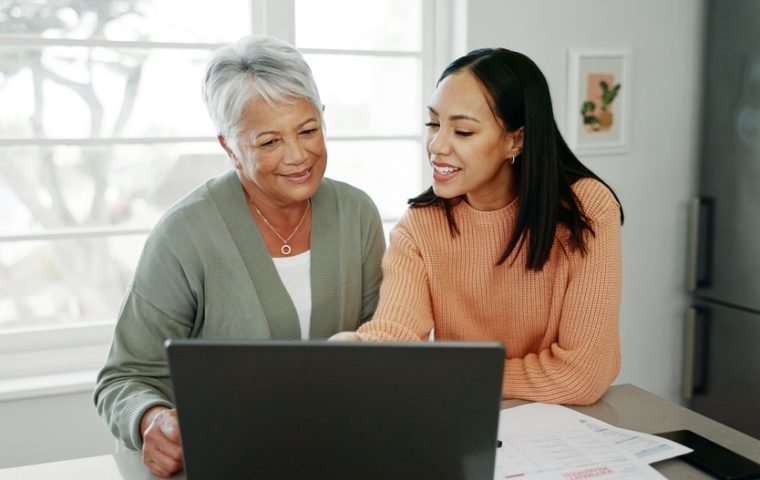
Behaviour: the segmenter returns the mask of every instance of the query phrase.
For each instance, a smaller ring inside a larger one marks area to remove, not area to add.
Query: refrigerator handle
[[[688,255],[687,276],[687,287],[689,291],[693,292],[702,287],[710,287],[711,279],[712,247],[713,198],[696,197],[691,200],[689,215]]]
[[[696,394],[706,393],[707,373],[705,367],[706,356],[708,355],[706,330],[707,326],[708,310],[702,307],[691,307],[687,312],[685,327],[683,382],[683,395],[688,401]]]

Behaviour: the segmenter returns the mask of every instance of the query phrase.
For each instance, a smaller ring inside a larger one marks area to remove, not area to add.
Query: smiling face
[[[269,103],[261,95],[256,95],[248,102],[241,121],[238,154],[226,148],[233,160],[246,190],[256,204],[266,204],[277,207],[286,207],[302,203],[313,196],[325,172],[327,156],[320,114],[307,99],[296,99],[291,103]]]
[[[453,198],[464,195],[470,205],[479,210],[491,210],[503,207],[516,196],[512,171],[509,159],[521,152],[523,128],[508,133],[500,121],[495,117],[482,86],[470,71],[464,70],[444,78],[435,90],[428,108],[427,139],[428,157],[433,168],[433,188],[437,196],[444,198]]]

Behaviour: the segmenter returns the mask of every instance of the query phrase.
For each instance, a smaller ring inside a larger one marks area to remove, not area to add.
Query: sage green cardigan
[[[244,339],[272,339],[297,340],[302,338],[296,310],[275,268],[259,230],[248,209],[240,181],[233,170],[204,184],[181,200],[164,215],[148,237],[134,276],[122,304],[108,358],[98,377],[93,397],[97,410],[115,436],[131,449],[140,449],[143,444],[139,429],[141,417],[151,406],[162,405],[174,408],[164,344],[167,338]],[[312,199],[311,268],[312,309],[309,339],[324,339],[339,331],[354,330],[363,322],[370,319],[377,305],[381,274],[380,266],[385,244],[380,216],[375,205],[365,193],[349,185],[324,178]]]

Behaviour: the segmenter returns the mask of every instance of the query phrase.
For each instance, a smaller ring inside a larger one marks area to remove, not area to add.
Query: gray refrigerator
[[[755,437],[760,439],[760,0],[711,0],[706,3],[706,32],[700,149],[699,196],[693,200],[691,210],[688,285],[694,296],[685,326],[684,394],[690,408]]]

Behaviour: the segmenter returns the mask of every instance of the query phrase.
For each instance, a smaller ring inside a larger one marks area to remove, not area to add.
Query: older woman
[[[123,302],[107,362],[100,373],[94,395],[97,408],[115,436],[131,449],[142,449],[145,464],[155,475],[168,476],[182,468],[182,453],[163,343],[166,338],[324,339],[341,330],[353,330],[374,314],[381,278],[380,263],[385,247],[379,211],[365,193],[344,183],[324,178],[327,158],[320,98],[309,68],[300,53],[290,45],[270,37],[247,37],[217,52],[208,65],[203,86],[204,99],[221,143],[235,169],[202,185],[171,208],[153,230],[146,243],[133,280]]]

